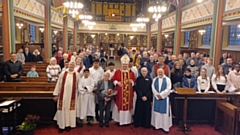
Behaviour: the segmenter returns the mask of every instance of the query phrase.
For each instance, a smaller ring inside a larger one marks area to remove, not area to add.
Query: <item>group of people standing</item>
[[[57,112],[54,118],[56,120],[59,127],[59,133],[62,133],[66,128],[66,131],[70,131],[72,127],[76,127],[76,125],[82,127],[85,120],[86,120],[88,126],[92,126],[92,122],[94,117],[99,121],[99,126],[102,127],[104,126],[109,127],[110,116],[119,126],[124,125],[130,125],[134,120],[134,126],[137,127],[141,126],[143,127],[150,128],[152,124],[157,129],[161,128],[167,133],[172,125],[170,105],[168,95],[170,94],[171,84],[170,78],[164,75],[164,70],[160,68],[157,71],[157,77],[152,80],[150,76],[148,76],[148,70],[144,67],[140,69],[141,75],[137,76],[130,70],[129,65],[131,65],[131,58],[127,55],[121,56],[121,69],[116,70],[114,67],[115,64],[111,62],[108,65],[109,69],[105,72],[99,65],[99,59],[94,59],[92,67],[88,68],[82,68],[78,65],[81,65],[82,61],[78,62],[81,58],[77,57],[75,61],[70,61],[67,69],[60,74],[57,80],[57,83],[54,92],[54,100],[58,102]],[[151,103],[153,101],[153,109],[151,112]]]

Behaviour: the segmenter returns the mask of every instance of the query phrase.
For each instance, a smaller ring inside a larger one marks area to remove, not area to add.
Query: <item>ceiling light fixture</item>
[[[16,25],[20,30],[23,26],[23,24],[21,23],[16,23]]]
[[[62,6],[66,7],[68,14],[70,14],[74,19],[76,16],[77,15],[82,12],[83,11],[81,11],[84,6],[81,2],[79,2],[76,0],[68,0],[62,4],[64,5]]]
[[[197,0],[198,3],[201,3],[203,1],[201,0]]]
[[[39,29],[42,33],[44,30],[44,28],[39,28]]]
[[[96,35],[91,35],[92,38],[96,37],[94,36]]]
[[[129,36],[131,40],[135,37],[133,36]]]
[[[205,32],[205,30],[199,30],[199,32],[202,36]]]
[[[167,38],[170,36],[167,34],[164,35],[166,39]]]
[[[58,32],[59,31],[55,30],[52,32],[56,35]]]

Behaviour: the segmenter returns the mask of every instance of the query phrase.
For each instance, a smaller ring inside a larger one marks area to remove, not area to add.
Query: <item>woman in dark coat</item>
[[[142,126],[140,127],[150,128],[151,124],[151,109],[152,93],[151,86],[152,82],[151,78],[146,74],[148,73],[147,68],[143,67],[142,69],[141,67],[141,76],[138,77],[136,81],[136,85],[135,89],[137,94],[136,106],[134,116],[134,125],[136,128]]]

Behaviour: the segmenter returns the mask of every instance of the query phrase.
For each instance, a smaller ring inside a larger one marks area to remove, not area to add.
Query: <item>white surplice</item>
[[[64,129],[69,126],[72,127],[76,127],[76,102],[75,104],[75,110],[70,110],[70,106],[72,94],[73,77],[73,73],[76,71],[72,72],[71,72],[67,69],[66,71],[68,72],[64,86],[64,92],[63,97],[62,110],[57,110],[56,114],[54,118],[54,120],[56,120],[58,125],[60,129]],[[62,72],[60,75],[58,80],[53,94],[54,96],[58,96],[60,94],[61,90],[63,77],[65,72]],[[79,73],[76,72],[76,97],[77,99],[77,88],[80,77],[79,78]],[[74,100],[76,101],[76,99]]]
[[[105,72],[110,74],[109,80],[110,79],[111,81],[111,79],[115,73],[116,71],[116,69],[115,69],[112,71],[108,70]]]
[[[129,124],[132,122],[132,110],[120,111],[122,110],[118,111],[118,108],[116,104],[114,104],[113,110],[112,117],[114,121],[119,122],[120,125],[124,125]]]
[[[85,69],[85,68],[84,64],[83,66],[79,74],[80,74],[80,78],[82,78],[84,69]],[[76,64],[75,71],[79,71],[78,70],[80,66],[81,65],[77,65]]]
[[[102,80],[104,75],[104,71],[100,65],[98,69],[96,69],[93,67],[89,68],[92,79],[93,77],[94,83],[94,87],[96,87],[99,80]]]
[[[87,115],[88,116],[95,116],[95,97],[93,91],[94,86],[94,82],[92,78],[90,76],[87,78],[85,78],[84,75],[81,79],[81,80],[78,85],[78,89],[79,95],[78,93],[77,110],[77,117],[79,117],[81,119],[85,119]],[[82,87],[87,87],[87,90]]]
[[[172,119],[171,108],[169,104],[169,97],[168,97],[170,93],[171,87],[171,80],[167,77],[164,74],[164,77],[158,79],[159,81],[159,90],[156,90],[154,86],[154,84],[156,80],[156,78],[155,77],[152,83],[152,90],[154,97],[153,96],[153,101],[152,114],[151,123],[155,128],[156,129],[160,129],[160,128],[168,132],[170,127],[172,126]],[[154,98],[157,98],[158,100],[157,96],[159,93],[160,95],[162,98],[167,100],[166,105],[166,114],[161,113],[157,112],[154,111]],[[160,93],[157,92],[161,90],[161,89],[163,78],[166,78],[167,88],[161,92]]]

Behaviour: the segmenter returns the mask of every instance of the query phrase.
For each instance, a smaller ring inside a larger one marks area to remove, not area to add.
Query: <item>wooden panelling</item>
[[[102,15],[102,3],[96,3],[96,14],[98,15]]]
[[[136,5],[132,5],[132,16],[136,16]]]
[[[108,4],[106,3],[104,3],[104,8],[103,13],[104,15],[108,15]]]
[[[125,16],[131,16],[131,5],[125,5],[125,10],[126,8],[125,12]]]
[[[92,14],[95,14],[95,3],[92,3],[91,6],[91,10]]]

